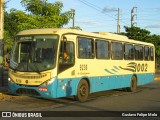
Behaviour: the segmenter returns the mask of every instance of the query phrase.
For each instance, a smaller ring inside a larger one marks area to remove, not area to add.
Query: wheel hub
[[[80,90],[80,94],[83,96],[87,95],[86,94],[86,88],[83,84]]]

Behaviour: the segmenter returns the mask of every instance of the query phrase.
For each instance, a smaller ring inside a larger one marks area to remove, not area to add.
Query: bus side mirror
[[[63,41],[66,42],[67,40],[67,39],[64,35],[63,37]]]

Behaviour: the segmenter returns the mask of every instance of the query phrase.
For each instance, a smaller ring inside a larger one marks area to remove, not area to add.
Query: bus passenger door
[[[57,93],[57,97],[61,97],[70,96],[74,94],[73,91],[74,82],[73,78],[75,78],[75,66],[74,68],[75,62],[75,50],[74,43],[70,41],[63,41],[62,40],[59,54],[59,58],[58,75],[58,84]]]

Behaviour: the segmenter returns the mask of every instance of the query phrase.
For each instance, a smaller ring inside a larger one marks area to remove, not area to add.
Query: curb
[[[9,101],[19,99],[25,97],[23,96],[13,96],[9,94],[4,93],[0,93],[0,101],[6,101],[11,100]]]

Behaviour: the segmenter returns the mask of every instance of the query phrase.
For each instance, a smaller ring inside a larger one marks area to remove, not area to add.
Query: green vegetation
[[[4,16],[5,26],[4,24],[5,33],[4,31],[5,46],[6,44],[7,48],[11,48],[12,42],[15,35],[20,31],[28,29],[41,28],[58,28],[63,27],[63,25],[67,24],[72,17],[72,13],[73,12],[69,11],[62,13],[63,3],[59,1],[58,1],[54,3],[48,3],[47,0],[21,0],[21,4],[23,5],[26,10],[26,12],[20,10],[12,9],[11,8],[10,12],[5,11]]]

